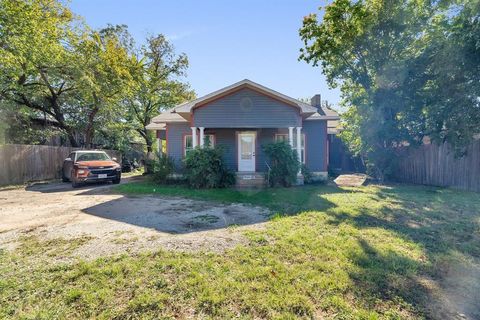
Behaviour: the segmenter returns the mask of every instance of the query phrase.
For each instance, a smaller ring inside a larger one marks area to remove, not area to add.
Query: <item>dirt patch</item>
[[[467,261],[463,259],[459,259],[454,262],[450,262],[441,278],[436,280],[427,277],[421,278],[420,283],[429,291],[429,301],[427,304],[427,308],[430,314],[436,319],[472,319],[480,319],[480,310],[479,306],[480,296],[480,282],[477,280],[480,279],[480,261],[474,260]]]
[[[22,237],[29,236],[39,237],[39,241],[55,239],[75,239],[81,237],[88,237],[89,241],[76,248],[72,253],[73,258],[93,259],[98,257],[116,254],[162,249],[188,251],[221,251],[247,241],[242,230],[264,228],[263,222],[267,220],[269,212],[263,208],[236,204],[224,205],[215,203],[178,198],[144,197],[127,197],[109,192],[112,186],[92,186],[80,189],[72,189],[63,183],[26,190],[20,189],[1,191],[0,204],[0,247],[11,251],[18,246]]]

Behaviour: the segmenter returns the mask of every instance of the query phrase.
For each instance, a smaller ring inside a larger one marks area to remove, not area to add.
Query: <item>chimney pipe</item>
[[[321,108],[321,95],[319,94],[314,95],[311,99],[311,105],[317,108],[317,109]]]

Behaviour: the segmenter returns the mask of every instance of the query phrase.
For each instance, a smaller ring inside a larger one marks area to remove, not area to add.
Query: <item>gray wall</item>
[[[306,136],[306,165],[312,171],[327,171],[326,164],[326,121],[304,121],[303,126],[303,131]],[[206,129],[205,134],[215,134],[216,145],[222,145],[225,149],[225,160],[228,167],[232,170],[237,171],[237,141],[236,132],[241,131],[246,131],[249,129],[231,128],[219,128],[215,129]],[[186,134],[192,134],[188,123],[176,124],[168,124],[167,136],[168,154],[173,157],[178,168],[181,168],[183,156],[183,136]],[[257,129],[256,158],[256,170],[264,173],[267,169],[265,162],[267,159],[262,149],[263,144],[274,142],[275,133],[288,133],[286,129],[277,129],[265,128],[263,129]]]
[[[256,92],[250,89],[242,89],[237,92],[209,103],[194,110],[194,116],[193,120],[194,126],[209,128],[275,128],[301,125],[301,117],[298,109],[294,107]]]
[[[216,140],[216,144],[222,146],[226,149],[225,156],[225,160],[228,166],[232,170],[237,171],[237,136],[235,132],[248,131],[244,129],[237,128],[233,129],[214,129],[208,130],[205,132],[215,134]],[[265,163],[267,159],[262,149],[263,144],[274,142],[274,136],[278,129],[258,129],[257,131],[256,150],[256,172],[264,172],[268,170]]]
[[[306,165],[308,169],[313,172],[323,172],[327,171],[327,121],[304,121],[302,130],[305,134],[306,138]]]
[[[227,165],[230,170],[237,171],[237,167],[236,157],[237,153],[236,146],[236,135],[235,130],[229,129],[217,129],[213,130],[206,130],[206,134],[215,134],[215,142],[217,146],[221,146],[225,148],[224,157],[225,161]]]
[[[175,161],[175,165],[177,166],[177,169],[181,169],[182,165],[183,153],[183,139],[184,135],[191,134],[191,131],[189,123],[168,123],[166,132],[167,144],[167,151],[168,155],[172,157]]]

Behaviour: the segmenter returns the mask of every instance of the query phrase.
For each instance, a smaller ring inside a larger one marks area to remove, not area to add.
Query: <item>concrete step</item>
[[[236,186],[241,187],[261,187],[265,186],[266,181],[265,180],[265,175],[264,173],[254,172],[237,172],[236,175]]]

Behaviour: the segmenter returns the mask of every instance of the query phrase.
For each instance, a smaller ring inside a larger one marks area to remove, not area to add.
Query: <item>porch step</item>
[[[261,187],[265,186],[265,182],[266,184],[264,173],[252,172],[237,172],[236,175],[236,186],[239,187]]]

